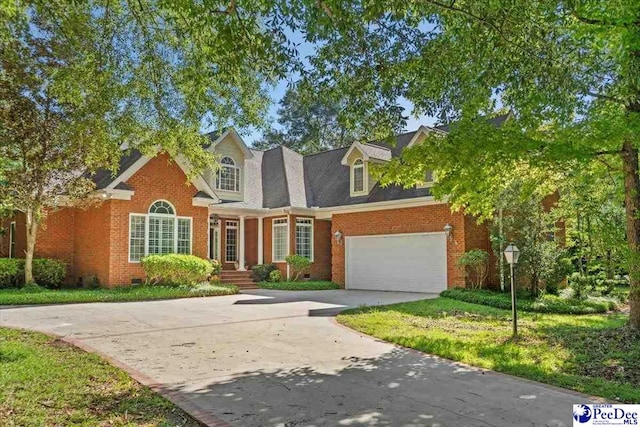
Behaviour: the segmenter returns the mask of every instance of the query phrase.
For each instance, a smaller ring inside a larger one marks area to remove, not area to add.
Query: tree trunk
[[[640,186],[638,154],[638,149],[634,147],[631,141],[627,140],[623,145],[622,152],[625,192],[626,232],[629,253],[630,301],[630,325],[635,329],[640,329],[640,255],[638,251],[638,245],[640,241],[640,219],[638,216],[640,208]]]
[[[24,268],[25,274],[25,284],[29,284],[34,282],[33,273],[33,259],[34,255],[38,222],[34,215],[34,211],[32,208],[28,208],[25,213],[26,215],[26,239],[25,262]]]

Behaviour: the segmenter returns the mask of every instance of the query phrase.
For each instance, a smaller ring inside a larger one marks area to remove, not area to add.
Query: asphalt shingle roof
[[[251,150],[253,158],[245,160],[244,185],[244,198],[243,202],[225,201],[230,206],[246,208],[278,208],[290,206],[301,207],[330,207],[375,202],[406,199],[431,195],[428,188],[405,188],[392,185],[385,188],[376,183],[367,196],[350,197],[350,167],[340,164],[349,147],[340,148],[303,156],[285,147],[278,147],[265,151]],[[416,135],[418,131],[399,134],[394,138],[382,141],[371,141],[362,145],[371,159],[389,160],[400,155]],[[143,155],[135,149],[130,151],[121,158],[118,172],[115,176],[109,170],[100,170],[92,177],[98,189],[104,189]],[[502,126],[509,114],[489,118],[488,121],[498,127]],[[447,124],[433,127],[439,131],[448,132],[454,124]],[[115,188],[133,190],[127,183],[121,183]],[[213,133],[208,135],[213,141],[220,133]],[[195,196],[200,197],[211,197],[199,191]]]

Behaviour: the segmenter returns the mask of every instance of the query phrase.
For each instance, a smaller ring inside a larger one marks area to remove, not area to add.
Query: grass
[[[511,337],[510,311],[441,298],[378,307],[349,310],[337,316],[339,322],[356,330],[397,344],[471,365],[494,370],[610,399],[633,403],[640,403],[640,333],[627,327],[628,316],[623,314],[571,315],[521,313],[519,320],[519,336],[515,341]]]
[[[196,297],[214,296],[235,294],[239,291],[237,287],[230,285],[199,285],[195,287],[179,286],[147,286],[141,285],[108,289],[70,289],[50,290],[38,287],[13,289],[0,289],[0,305],[56,304],[100,302],[112,302],[139,301]]]
[[[0,328],[0,417],[3,425],[29,426],[44,425],[87,425],[132,426],[182,426],[193,427],[202,425],[181,410],[148,388],[138,383],[122,371],[110,365],[99,357],[82,351],[61,341],[43,334]]]
[[[329,281],[300,281],[296,282],[290,281],[283,282],[261,282],[257,285],[263,289],[288,290],[325,290],[340,289],[339,285]]]
[[[604,312],[615,310],[620,303],[614,297],[588,297],[584,299],[565,298],[565,297],[548,294],[543,295],[537,298],[533,298],[528,292],[519,292],[517,298],[516,306],[520,310],[543,313],[570,314],[583,314],[606,313]],[[457,288],[444,290],[441,294],[442,297],[504,309],[511,309],[511,297],[510,293],[479,289]]]

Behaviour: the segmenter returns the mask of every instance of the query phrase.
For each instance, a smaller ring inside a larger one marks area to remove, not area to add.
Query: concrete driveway
[[[378,341],[338,325],[332,316],[346,307],[386,304],[434,297],[426,294],[356,291],[289,292],[260,290],[233,296],[132,303],[104,303],[0,309],[0,325],[25,328],[56,334],[108,356],[144,382],[155,387],[210,425],[273,426],[572,426],[572,404],[587,401],[585,396],[504,375],[475,369]]]

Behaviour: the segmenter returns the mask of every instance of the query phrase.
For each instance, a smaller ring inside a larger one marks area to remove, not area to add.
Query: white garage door
[[[444,233],[422,233],[412,234],[373,236],[361,236],[345,237],[346,250],[345,266],[346,270],[346,289],[353,289],[416,292],[441,292],[447,288],[447,279],[446,237]]]

